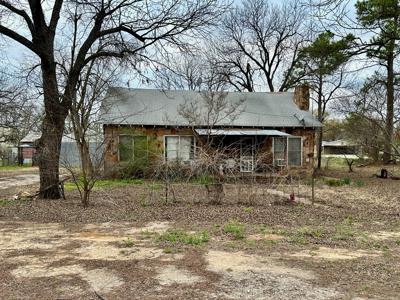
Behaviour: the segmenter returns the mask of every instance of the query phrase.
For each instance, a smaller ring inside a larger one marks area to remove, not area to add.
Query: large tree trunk
[[[61,195],[59,187],[59,162],[61,146],[61,142],[64,129],[65,120],[67,116],[68,110],[60,99],[58,88],[56,73],[56,66],[53,57],[49,56],[41,64],[43,84],[43,92],[45,111],[45,116],[42,125],[42,135],[37,144],[37,155],[40,174],[40,197],[47,199],[59,199]]]
[[[394,124],[393,126],[394,112],[394,69],[393,65],[394,61],[394,57],[393,52],[388,53],[387,68],[387,109],[385,135],[384,151],[383,158],[383,163],[388,164],[391,160],[392,156],[393,134],[393,130]]]

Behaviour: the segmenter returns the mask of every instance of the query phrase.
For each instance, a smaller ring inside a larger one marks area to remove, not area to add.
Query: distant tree
[[[0,71],[0,143],[4,142],[19,145],[20,142],[29,132],[38,130],[37,124],[39,123],[41,116],[39,109],[35,104],[32,98],[24,84],[13,79],[5,72]]]
[[[168,1],[146,0],[97,0],[91,1],[65,0],[43,1],[39,0],[21,1],[0,0],[0,36],[8,38],[24,46],[37,56],[41,73],[45,115],[42,124],[42,132],[37,151],[40,174],[40,196],[44,198],[60,198],[59,181],[59,163],[61,143],[66,119],[77,91],[77,86],[82,69],[96,59],[107,57],[123,58],[134,57],[136,68],[142,62],[148,60],[151,55],[169,45],[180,46],[183,42],[182,37],[188,35],[191,30],[202,28],[213,22],[221,13],[219,0]],[[59,79],[60,67],[66,67],[65,71],[68,75],[64,81]]]
[[[392,160],[393,147],[394,125],[394,104],[395,100],[394,96],[395,92],[394,89],[396,77],[395,74],[395,61],[400,52],[400,5],[398,0],[358,0],[356,5],[358,21],[368,32],[372,36],[367,46],[367,55],[371,58],[377,59],[380,65],[386,69],[386,78],[385,82],[386,88],[386,124],[384,134],[385,138],[385,142],[383,158],[384,163],[388,163]]]
[[[307,16],[304,6],[295,0],[285,1],[278,4],[268,0],[250,0],[243,2],[232,10],[224,20],[218,38],[213,44],[216,52],[216,62],[232,86],[238,90],[255,91],[257,80],[264,85],[262,89],[266,89],[272,92],[277,91],[285,91],[298,82],[300,78],[294,78],[292,72],[297,61],[299,49],[309,41],[307,34]]]
[[[299,51],[299,55],[294,74],[294,78],[301,78],[308,83],[315,96],[315,101],[317,104],[317,118],[322,123],[324,122],[328,103],[334,99],[336,95],[345,84],[346,71],[344,67],[345,63],[349,60],[350,56],[349,48],[355,36],[349,35],[342,39],[335,40],[333,32],[325,32],[320,34],[312,44],[303,48]],[[317,168],[321,169],[321,159],[323,132],[322,128],[318,131],[317,152]]]

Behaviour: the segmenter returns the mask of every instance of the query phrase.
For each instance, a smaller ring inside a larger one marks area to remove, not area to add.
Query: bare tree
[[[35,105],[32,98],[27,89],[22,82],[15,82],[15,79],[11,84],[11,76],[5,72],[0,72],[0,142],[6,142],[18,145],[23,137],[27,135],[31,131],[35,131],[41,116],[39,110]]]
[[[103,1],[42,1],[36,0],[15,2],[6,0],[0,0],[0,35],[11,39],[27,48],[38,57],[41,73],[45,115],[42,124],[42,135],[38,143],[38,153],[40,176],[40,196],[44,198],[60,198],[60,192],[58,188],[60,147],[66,118],[76,95],[79,78],[82,69],[92,61],[102,57],[111,57],[122,58],[135,55],[136,61],[145,60],[153,51],[162,49],[168,44],[178,45],[182,43],[182,38],[192,30],[201,28],[213,22],[220,13],[219,0],[210,0],[176,1],[172,2],[135,0]],[[65,81],[59,79],[60,66],[68,66],[64,71],[68,74]],[[59,50],[71,49],[69,56],[59,55]],[[63,18],[66,15],[74,17]]]
[[[385,94],[386,88],[386,78],[378,73],[376,73],[366,80],[361,88],[354,87],[353,92],[349,95],[342,97],[335,107],[336,110],[343,114],[347,115],[345,122],[346,133],[349,137],[363,146],[363,147],[374,160],[379,160],[379,152],[384,151],[384,147],[386,134],[386,122],[387,118],[386,101],[385,97],[381,96]],[[400,94],[400,86],[396,84],[394,90],[394,121],[394,128],[398,130],[400,122],[400,104],[399,100]],[[390,144],[394,159],[399,158],[399,147],[398,142],[394,139]]]
[[[240,90],[255,91],[255,80],[260,80],[270,92],[279,91],[284,91],[296,84],[300,78],[293,80],[292,72],[296,63],[299,49],[308,42],[306,25],[307,15],[304,7],[296,1],[286,1],[279,4],[275,4],[267,0],[251,0],[244,2],[233,10],[223,22],[222,29],[218,38],[220,42],[214,43],[220,60],[220,65],[227,78],[236,89]]]

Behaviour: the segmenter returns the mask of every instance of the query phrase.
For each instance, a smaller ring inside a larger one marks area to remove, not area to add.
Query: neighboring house
[[[35,145],[34,144],[36,140],[40,138],[40,133],[30,132],[21,140],[19,145],[18,148],[18,158],[19,164],[29,165],[33,166],[36,165],[35,157],[36,151]]]
[[[185,91],[171,91],[148,89],[110,88],[102,104],[102,115],[100,121],[103,125],[104,137],[106,148],[104,165],[106,173],[110,174],[132,162],[145,159],[162,159],[168,162],[190,162],[195,160],[200,148],[212,137],[214,147],[236,149],[228,159],[220,164],[225,166],[234,167],[241,172],[265,171],[265,166],[275,166],[280,168],[293,167],[311,167],[314,154],[314,138],[316,129],[322,126],[309,111],[309,88],[301,85],[292,92],[264,93],[233,92],[221,93],[226,102],[222,107],[228,110],[241,102],[236,118],[226,118],[211,124],[206,122],[210,105],[205,92]],[[192,108],[193,116],[187,115],[190,110],[183,107]]]
[[[80,156],[79,151],[74,138],[72,134],[65,134],[62,139],[61,147],[60,152],[60,163],[62,167],[76,167],[80,165]],[[41,135],[40,133],[31,132],[25,137],[21,141],[19,148],[19,159],[20,163],[27,165],[34,165],[38,163],[35,160],[36,149],[35,146],[35,141],[39,139]],[[98,152],[102,149],[102,139],[98,136],[93,133],[90,137],[89,149],[91,154],[92,154],[92,158],[99,156]]]
[[[323,141],[322,144],[323,154],[326,155],[357,155],[360,147],[355,143],[345,140],[336,140],[334,141]]]

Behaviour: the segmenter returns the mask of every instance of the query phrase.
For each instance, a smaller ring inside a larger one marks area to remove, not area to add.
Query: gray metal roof
[[[322,141],[322,146],[327,147],[331,146],[332,147],[350,147],[357,146],[357,144],[347,140],[336,140],[332,141]]]
[[[185,126],[194,125],[179,112],[182,107],[186,108],[193,104],[197,115],[201,117],[208,111],[205,101],[207,97],[205,93],[192,91],[145,89],[110,88],[102,103],[100,123],[105,124],[138,125],[173,126]],[[237,110],[237,117],[232,120],[228,118],[220,119],[215,126],[245,127],[320,127],[321,123],[316,120],[310,112],[300,110],[295,104],[293,100],[294,93],[290,92],[269,93],[259,92],[255,93],[243,92],[224,93],[226,103],[234,105],[241,103]],[[198,127],[211,125],[209,124],[194,124]],[[203,120],[198,123],[207,123]]]

